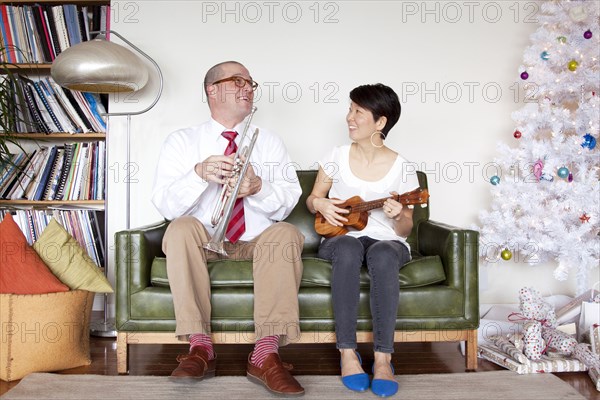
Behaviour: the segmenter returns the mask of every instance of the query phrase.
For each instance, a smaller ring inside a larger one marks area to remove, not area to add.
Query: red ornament
[[[514,134],[513,135],[516,139],[520,139],[522,135],[522,134],[519,130],[515,130]]]
[[[582,221],[580,222],[584,223],[589,222],[590,218],[591,217],[586,215],[588,214],[584,213],[583,214],[581,217],[578,218]]]

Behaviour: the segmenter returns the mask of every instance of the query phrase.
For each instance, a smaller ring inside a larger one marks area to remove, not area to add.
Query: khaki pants
[[[176,335],[184,339],[191,334],[200,333],[211,334],[211,294],[210,279],[207,267],[207,261],[228,258],[253,260],[254,300],[254,318],[256,339],[272,335],[282,335],[281,345],[287,343],[286,337],[299,337],[300,330],[299,325],[298,291],[303,270],[301,253],[305,238],[296,227],[288,223],[280,222],[274,224],[253,240],[249,242],[239,241],[233,244],[225,240],[224,247],[229,256],[225,257],[213,252],[203,249],[203,245],[209,241],[210,237],[205,228],[195,217],[185,216],[173,220],[168,226],[163,241],[163,250],[167,258],[167,271],[173,299],[176,319]]]

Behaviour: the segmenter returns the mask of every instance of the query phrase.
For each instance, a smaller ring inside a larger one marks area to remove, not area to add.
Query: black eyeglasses
[[[213,85],[226,82],[229,81],[233,81],[236,86],[236,87],[241,88],[245,87],[246,83],[250,85],[253,91],[254,91],[259,87],[258,83],[252,80],[250,80],[240,76],[233,76],[231,77],[230,77],[218,80],[212,83]]]

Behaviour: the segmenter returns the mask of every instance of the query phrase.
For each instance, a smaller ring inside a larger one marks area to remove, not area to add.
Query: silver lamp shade
[[[73,46],[60,53],[53,62],[51,69],[51,77],[61,86],[73,90],[85,92],[104,93],[130,92],[139,90],[145,86],[148,80],[148,71],[141,59],[128,49],[122,46],[103,39],[96,38]]]

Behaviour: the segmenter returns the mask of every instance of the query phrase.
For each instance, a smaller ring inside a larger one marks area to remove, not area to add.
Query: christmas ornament
[[[491,177],[490,182],[493,185],[498,185],[500,183],[500,179],[497,175]]]
[[[591,39],[593,35],[591,31],[591,30],[588,29],[588,30],[584,32],[583,37],[586,39]]]
[[[568,168],[564,167],[559,168],[557,172],[557,174],[560,178],[564,178],[563,179],[568,177],[570,172],[569,172]]]
[[[547,51],[543,51],[540,55],[541,59],[546,60],[550,59],[549,58],[549,53]]]
[[[570,60],[568,64],[568,69],[571,71],[576,71],[579,65],[577,61],[573,60]]]
[[[589,222],[590,218],[590,216],[589,216],[584,212],[579,218],[583,224],[584,223]]]
[[[507,248],[505,248],[501,253],[501,255],[502,259],[507,261],[511,259],[512,257],[512,252]]]
[[[521,73],[520,76],[522,80],[527,80],[529,76],[529,74],[525,71]]]
[[[533,173],[536,178],[538,182],[541,178],[543,171],[544,162],[540,159],[539,159],[534,163],[533,168]]]
[[[591,134],[587,133],[587,134],[583,136],[584,142],[582,143],[581,144],[582,147],[587,148],[586,147],[591,150],[596,147],[596,139]]]
[[[574,178],[573,179],[573,175],[570,171],[569,173],[567,181],[568,179],[568,182],[572,182]]]
[[[587,14],[583,6],[576,6],[578,7],[574,7],[569,10],[569,15],[572,20],[576,22],[580,22],[585,20],[587,18]]]
[[[519,130],[515,130],[514,134],[513,135],[516,139],[520,139],[522,135],[522,134]]]
[[[556,38],[559,43],[565,44],[567,40],[568,39],[564,36],[560,36]]]
[[[539,159],[534,163],[533,168],[533,173],[539,183],[540,180],[545,180],[550,182],[553,181],[553,177],[547,173],[543,172],[544,162],[540,159]]]

